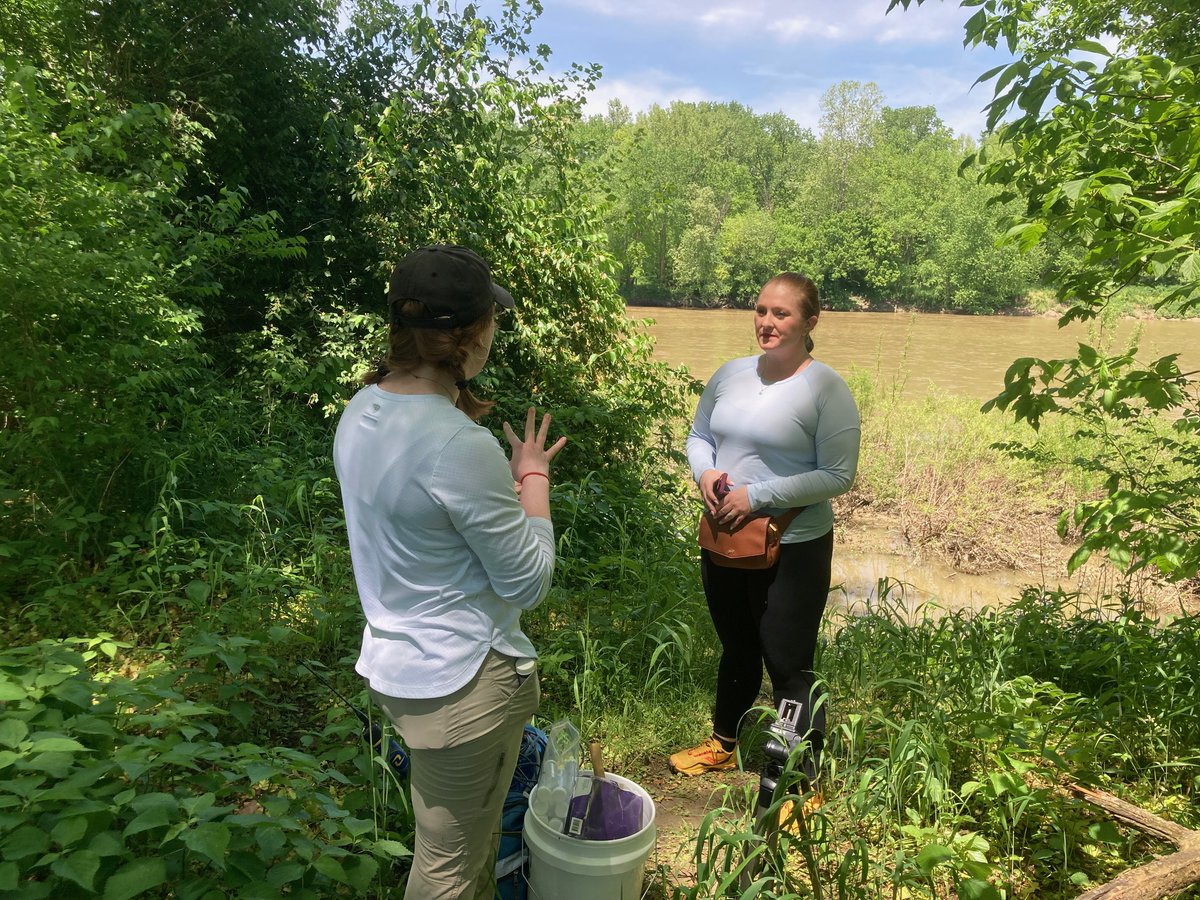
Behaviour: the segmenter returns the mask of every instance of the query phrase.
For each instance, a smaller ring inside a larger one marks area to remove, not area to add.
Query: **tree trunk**
[[[1123,873],[1115,879],[1080,896],[1079,900],[1160,900],[1200,882],[1200,832],[1193,831],[1126,802],[1105,792],[1077,785],[1069,785],[1070,790],[1079,797],[1107,812],[1117,821],[1179,847],[1177,852]]]

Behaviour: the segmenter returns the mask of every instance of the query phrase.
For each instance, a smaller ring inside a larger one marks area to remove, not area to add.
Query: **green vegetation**
[[[989,108],[989,125],[996,127],[996,143],[977,154],[983,182],[1002,188],[1001,198],[1023,198],[1025,206],[1006,233],[1008,242],[1034,248],[1049,237],[1078,245],[1082,254],[1055,276],[1058,299],[1066,306],[1062,322],[1103,317],[1120,291],[1147,279],[1170,278],[1176,282],[1156,305],[1175,312],[1200,310],[1200,130],[1193,126],[1200,92],[1196,77],[1196,15],[1172,4],[1135,4],[1131,17],[1118,4],[1054,3],[1039,17],[1026,5],[1004,1],[984,6],[968,25],[968,41],[994,43],[1003,39],[1019,59],[982,77],[996,79],[996,95]],[[1072,570],[1100,551],[1125,570],[1151,567],[1178,581],[1193,578],[1200,572],[1200,551],[1193,534],[1200,507],[1200,394],[1195,372],[1181,372],[1174,354],[1143,365],[1135,360],[1136,346],[1114,356],[1082,343],[1075,358],[1053,360],[1019,359],[1008,369],[1004,391],[990,403],[1039,429],[1044,420],[1059,419],[1092,451],[1073,460],[1104,484],[1103,496],[1084,499],[1061,518],[1060,529],[1079,528],[1083,543],[1069,564]],[[1037,442],[1009,447],[1016,457],[1046,457],[1046,446]],[[1096,41],[1105,34],[1117,37],[1115,54]],[[1149,448],[1130,457],[1129,446]]]
[[[825,806],[796,834],[782,830],[772,843],[753,835],[748,814],[753,799],[730,791],[725,806],[709,814],[696,840],[700,884],[676,889],[669,896],[689,899],[727,896],[872,898],[887,897],[1072,897],[1153,855],[1146,838],[1121,832],[1064,789],[1063,781],[1121,785],[1123,795],[1182,824],[1195,827],[1196,690],[1189,670],[1200,636],[1195,616],[1164,631],[1130,607],[1079,609],[1073,596],[1031,589],[1005,609],[944,615],[928,609],[915,621],[881,583],[879,604],[869,614],[838,617],[817,659],[834,699]],[[799,798],[794,775],[790,797]]]
[[[1006,308],[1041,281],[1046,257],[995,246],[1000,235],[995,212],[989,208],[999,192],[956,174],[964,154],[975,148],[971,139],[953,136],[930,107],[889,108],[876,85],[845,82],[829,88],[822,101],[822,130],[819,138],[780,113],[759,115],[735,103],[675,103],[633,116],[615,100],[607,117],[592,119],[582,128],[613,200],[604,218],[623,296],[634,302],[750,306],[763,282],[781,270],[801,268],[821,283],[823,299],[837,309],[870,303],[977,313]]]
[[[1043,261],[949,235],[932,257],[896,257],[883,219],[853,207],[907,135],[943,175],[956,147],[929,111],[883,110],[866,88],[834,90],[827,109],[837,148],[735,107],[659,109],[642,122],[579,123],[579,104],[596,71],[545,79],[546,50],[528,45],[536,5],[508,4],[496,20],[438,3],[361,2],[345,29],[327,0],[259,0],[235,14],[212,0],[126,4],[72,0],[15,0],[0,8],[0,429],[0,897],[398,896],[413,828],[404,788],[362,742],[360,725],[309,669],[361,700],[351,669],[361,627],[329,454],[335,415],[380,342],[382,277],[398,252],[435,239],[472,243],[521,302],[515,323],[499,335],[480,389],[501,402],[493,427],[536,401],[570,438],[553,492],[562,561],[552,595],[527,621],[542,654],[546,719],[567,714],[610,746],[617,768],[643,774],[708,721],[715,645],[699,589],[678,423],[694,402],[694,386],[661,365],[626,320],[618,285],[677,264],[709,299],[757,285],[779,249],[812,254],[837,295],[949,285],[939,303],[985,309]],[[1032,590],[1007,609],[903,619],[890,581],[870,611],[830,621],[819,664],[835,698],[827,807],[805,832],[764,844],[745,827],[751,799],[732,793],[695,842],[694,880],[662,874],[660,897],[736,896],[746,854],[754,857],[760,896],[1065,897],[1149,856],[1151,844],[1092,815],[1056,787],[1063,778],[1103,785],[1189,827],[1196,822],[1198,637],[1194,614],[1160,624],[1122,593],[1078,611],[1073,596]],[[1083,350],[1076,361],[1018,363],[999,405],[1020,411],[1028,424],[938,403],[907,404],[862,374],[853,380],[866,420],[863,474],[841,516],[886,510],[922,548],[979,568],[1006,562],[1005,520],[1044,521],[1063,503],[1081,512],[1063,528],[1122,564],[1194,579],[1196,420],[1191,381],[1164,361],[1148,370]],[[1035,125],[1018,118],[974,164],[986,180],[1007,177],[1024,194],[1000,201],[1030,219],[1009,233],[1018,245],[1054,231],[1087,251],[1057,300],[1087,316],[1104,253],[1115,252],[1117,281],[1175,277],[1177,309],[1195,306],[1195,165],[1185,137],[1153,151],[1163,170],[1098,176],[1048,200],[1011,167],[1016,139],[1030,168],[1040,158]],[[712,116],[771,141],[685,183],[664,247],[622,230],[644,214],[594,207],[606,174]],[[1120,77],[1153,76],[1168,118],[1195,99],[1192,67],[1160,64],[1180,39],[1183,15],[1128,32],[1145,56],[1120,62]],[[813,233],[780,198],[797,174],[795,153],[843,179],[823,202],[847,204],[829,232]],[[945,221],[982,235],[983,201],[1001,187],[964,184],[945,194]],[[972,34],[1027,34],[992,0]],[[1087,124],[1051,110],[1046,134],[1082,134]],[[914,186],[888,182],[889,209],[901,209]],[[1024,91],[1045,87],[1031,69],[1006,80]],[[704,258],[744,260],[744,268],[704,270]],[[601,139],[630,145],[612,158]],[[1015,462],[992,447],[1025,448]]]

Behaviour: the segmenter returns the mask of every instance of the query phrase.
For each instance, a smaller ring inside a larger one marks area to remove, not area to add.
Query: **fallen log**
[[[1109,882],[1082,894],[1078,900],[1160,900],[1200,882],[1200,832],[1191,830],[1147,811],[1106,792],[1071,783],[1069,788],[1075,795],[1110,814],[1115,820],[1157,838],[1170,842],[1178,848],[1176,852],[1125,872]]]

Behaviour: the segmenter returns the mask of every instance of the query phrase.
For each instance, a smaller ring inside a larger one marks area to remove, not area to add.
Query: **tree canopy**
[[[634,115],[620,105],[582,126],[610,200],[603,222],[615,260],[622,293],[628,300],[706,305],[750,305],[764,281],[785,269],[802,269],[821,283],[824,297],[834,307],[875,301],[928,309],[984,312],[1007,306],[1041,281],[1042,256],[995,245],[1000,234],[989,206],[997,190],[957,176],[958,164],[974,142],[952,134],[929,107],[890,108],[877,85],[845,82],[831,86],[823,97],[820,137],[780,113],[759,114],[736,103],[674,103]]]
[[[531,400],[554,411],[573,443],[560,469],[576,479],[600,468],[623,469],[620,483],[641,484],[666,476],[654,456],[664,411],[679,405],[684,383],[650,358],[649,344],[626,319],[596,212],[594,174],[578,164],[577,111],[598,72],[576,67],[560,78],[545,78],[546,48],[528,44],[536,7],[510,3],[493,19],[440,2],[406,6],[382,0],[357,4],[344,28],[327,0],[228,5],[152,0],[132,5],[101,0],[19,0],[0,9],[0,319],[6,350],[0,369],[0,482],[6,586],[17,595],[115,565],[114,541],[136,554],[166,527],[203,535],[211,518],[239,514],[224,507],[305,488],[271,480],[284,436],[325,454],[332,416],[382,345],[386,275],[391,263],[413,247],[434,242],[468,243],[491,261],[496,277],[520,300],[515,324],[499,336],[481,389],[500,401],[498,416],[516,416]]]
[[[966,43],[1004,44],[1017,59],[980,76],[995,83],[987,117],[996,139],[966,161],[965,168],[978,167],[980,180],[999,189],[998,201],[1019,204],[1004,238],[1009,243],[1030,250],[1049,239],[1063,239],[1082,251],[1055,271],[1052,279],[1066,308],[1062,321],[1099,317],[1119,291],[1143,280],[1169,278],[1175,285],[1159,302],[1159,309],[1193,310],[1200,306],[1200,95],[1196,37],[1200,19],[1195,6],[1186,2],[1108,3],[1062,0],[1034,4],[1005,0],[985,0],[966,26]],[[1063,515],[1062,530],[1076,525],[1084,537],[1072,568],[1100,550],[1129,570],[1150,566],[1175,579],[1194,577],[1200,568],[1200,546],[1193,537],[1200,506],[1200,400],[1195,373],[1181,372],[1173,355],[1142,365],[1134,347],[1112,355],[1085,344],[1073,359],[1017,359],[1006,375],[1004,391],[990,403],[1038,426],[1049,415],[1065,418],[1091,453],[1074,461],[1102,478],[1105,493]],[[1144,438],[1155,452],[1130,457],[1124,446],[1129,435]],[[1037,455],[1043,447],[1010,447],[1016,453]]]

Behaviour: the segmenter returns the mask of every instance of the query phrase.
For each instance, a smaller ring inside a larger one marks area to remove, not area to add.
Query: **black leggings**
[[[803,734],[811,728],[815,763],[819,758],[825,727],[824,702],[812,710],[813,665],[818,633],[830,586],[833,532],[809,541],[781,545],[777,566],[764,570],[742,570],[713,565],[707,551],[701,551],[701,574],[708,605],[722,647],[713,720],[714,732],[726,738],[736,738],[743,715],[754,706],[760,688],[764,662],[772,684],[774,703],[777,709],[782,698],[798,699],[805,708],[797,732]]]

